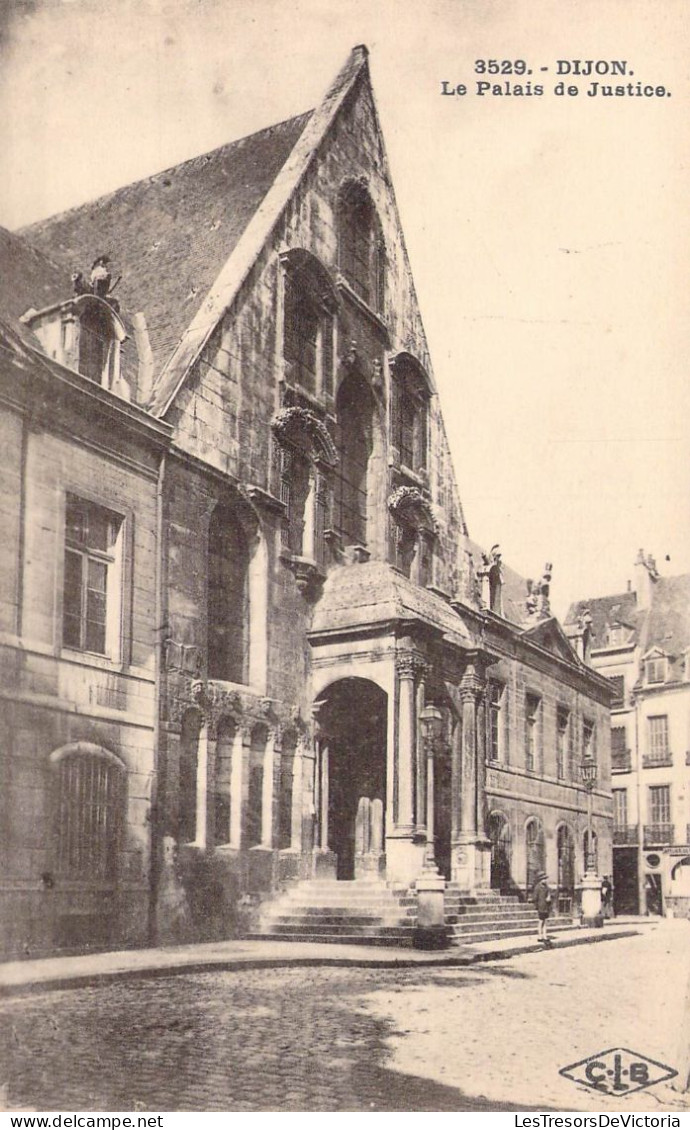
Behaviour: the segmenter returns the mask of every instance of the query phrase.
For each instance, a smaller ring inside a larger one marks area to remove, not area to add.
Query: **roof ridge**
[[[220,145],[211,150],[186,158],[182,161],[119,186],[111,191],[66,209],[30,223],[14,230],[5,229],[18,238],[28,240],[32,231],[46,230],[51,224],[60,222],[81,212],[102,205],[109,204],[121,194],[146,183],[152,183],[167,175],[192,165],[207,158],[212,158],[234,146],[238,145],[304,119],[304,124],[314,112],[312,108]]]

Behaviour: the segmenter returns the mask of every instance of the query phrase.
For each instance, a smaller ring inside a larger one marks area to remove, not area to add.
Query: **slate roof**
[[[678,657],[690,644],[690,574],[673,577],[659,577],[652,587],[651,608],[638,610],[636,593],[630,592],[578,601],[570,606],[565,624],[572,622],[585,610],[589,610],[592,619],[593,647],[606,647],[608,643],[608,626],[620,623],[631,628],[630,642],[639,645],[643,655],[653,647],[658,647],[668,655]]]
[[[13,325],[30,307],[38,310],[70,298],[72,293],[72,285],[69,269],[55,263],[46,254],[29,245],[25,240],[5,229],[0,227],[0,315]]]
[[[144,312],[157,372],[161,369],[205,299],[215,279],[286,160],[311,117],[310,111],[122,188],[99,199],[21,229],[19,234],[40,251],[48,251],[65,264],[67,287],[60,297],[69,297],[71,270],[88,270],[98,253],[110,255],[113,278],[122,277],[115,294],[129,316]],[[35,293],[25,305],[39,306]]]
[[[637,608],[637,598],[635,592],[624,592],[624,593],[578,601],[570,605],[565,621],[566,625],[576,622],[581,614],[588,610],[592,620],[592,645],[595,648],[608,646],[608,626],[619,624],[629,627],[634,634],[629,638],[632,643],[637,641],[639,629],[644,616]]]

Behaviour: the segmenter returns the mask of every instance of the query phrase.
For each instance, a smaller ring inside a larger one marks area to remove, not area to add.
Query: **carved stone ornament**
[[[438,524],[435,518],[430,504],[418,488],[409,486],[400,486],[389,496],[387,505],[389,510],[399,524],[415,529],[425,529],[434,533],[438,533]]]
[[[429,666],[424,657],[415,652],[404,651],[396,653],[395,664],[396,670],[400,678],[405,679],[413,679],[420,675],[425,674],[428,670]]]
[[[280,409],[273,418],[271,426],[274,433],[280,444],[289,444],[294,441],[295,433],[307,434],[314,456],[320,458],[330,466],[335,467],[338,462],[338,454],[332,439],[326,427],[311,410],[298,406],[293,406]]]

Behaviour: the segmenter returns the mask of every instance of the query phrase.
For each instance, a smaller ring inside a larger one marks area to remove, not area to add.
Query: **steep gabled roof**
[[[97,200],[22,229],[20,235],[38,249],[62,258],[67,285],[60,298],[69,296],[69,272],[88,269],[97,254],[106,253],[112,258],[113,278],[122,277],[115,293],[128,314],[145,313],[156,369],[160,371],[204,301],[221,268],[236,245],[310,118],[308,112],[123,188]],[[40,296],[32,295],[26,305],[39,306]],[[31,277],[23,289],[28,293]]]

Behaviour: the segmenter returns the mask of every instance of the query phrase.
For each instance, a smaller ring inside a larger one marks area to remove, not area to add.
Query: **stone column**
[[[421,731],[419,719],[425,704],[425,680],[421,676],[417,687],[416,704],[417,729],[416,734],[416,793],[415,816],[415,834],[420,839],[424,837],[428,823],[428,807],[427,798],[428,794],[426,777],[427,773],[427,758],[423,748]]]
[[[452,795],[455,801],[459,799],[459,812],[453,814],[452,878],[468,891],[472,891],[478,886],[487,886],[489,881],[489,846],[485,838],[481,815],[484,809],[485,767],[485,727],[480,716],[485,679],[483,669],[475,658],[470,657],[460,684],[460,695],[462,707],[462,737],[459,749],[454,750]]]
[[[409,648],[396,654],[396,716],[394,756],[392,760],[394,776],[388,787],[393,789],[393,826],[388,826],[386,834],[386,873],[389,879],[401,882],[412,882],[422,870],[424,843],[415,833],[415,800],[419,783],[416,768],[418,718],[416,680],[427,668],[422,656]]]
[[[197,777],[196,830],[195,843],[204,850],[207,846],[208,838],[208,812],[209,778],[208,728],[205,720],[201,726],[198,739],[197,754]]]
[[[329,804],[329,749],[327,743],[319,742],[319,759],[318,763],[319,771],[319,847],[324,851],[328,851],[328,840],[329,828],[328,824]]]

